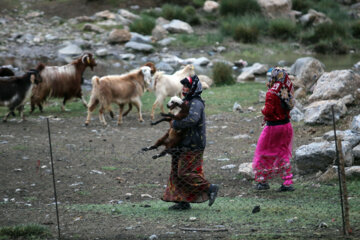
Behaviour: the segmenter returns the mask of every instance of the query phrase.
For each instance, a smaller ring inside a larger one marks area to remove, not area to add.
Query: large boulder
[[[290,0],[257,0],[257,1],[261,8],[263,14],[269,18],[273,19],[276,18],[291,18],[294,16],[293,15],[291,11],[292,5],[292,1]]]
[[[314,87],[313,94],[309,98],[310,101],[318,100],[335,99],[341,98],[349,94],[354,94],[358,86],[360,86],[360,75],[351,70],[337,70],[329,72],[323,73],[316,83]]]
[[[124,29],[115,29],[111,31],[108,38],[108,42],[111,44],[124,43],[130,41],[131,37],[131,33],[128,30]]]
[[[155,49],[154,48],[153,46],[149,44],[141,43],[130,41],[125,44],[125,48],[130,49],[141,52],[151,52]]]
[[[163,27],[161,25],[157,25],[152,31],[152,39],[156,41],[158,41],[164,39],[168,36],[169,32]]]
[[[353,151],[354,159],[354,165],[360,165],[360,144],[358,145],[355,147],[354,147],[352,151]]]
[[[304,122],[307,124],[331,124],[333,119],[332,115],[332,111],[331,109],[334,105],[334,109],[335,121],[339,120],[340,118],[341,117],[345,115],[347,111],[347,109],[345,105],[342,101],[332,100],[322,100],[324,101],[320,101],[314,102],[304,108],[305,110]]]
[[[307,14],[302,15],[299,20],[303,25],[310,25],[314,26],[327,22],[331,23],[332,22],[330,18],[327,17],[324,13],[318,12],[312,9],[309,9]]]
[[[337,130],[336,133],[337,138],[343,140],[341,141],[346,141],[350,143],[351,148],[355,147],[359,142],[360,144],[360,133],[357,133],[350,130],[340,131],[342,130]],[[334,132],[332,129],[331,131],[327,132],[323,135],[323,139],[329,141],[335,141],[335,137]]]
[[[295,157],[294,159],[297,167],[300,174],[304,174],[315,173],[319,171],[323,171],[327,169],[331,165],[333,164],[336,157],[335,143],[333,142],[323,141],[325,142],[316,142],[306,145],[300,146],[295,152]],[[353,163],[353,159],[354,159],[350,142],[346,141],[342,141],[342,151],[344,158],[346,166],[351,166]]]
[[[306,57],[304,58],[300,58],[296,60],[296,61],[291,67],[289,74],[294,75],[295,75],[297,79],[294,83],[295,86],[301,87],[303,86],[308,93],[311,89],[311,88],[316,82],[324,72],[325,65],[316,59],[311,57]],[[299,82],[297,83],[295,82],[297,81]]]
[[[354,132],[360,133],[360,115],[358,115],[354,117],[350,127],[352,128],[350,129]]]
[[[218,3],[214,1],[208,1],[210,0],[206,1],[205,2],[203,8],[204,11],[209,13],[217,11],[217,10],[219,7],[219,3]]]
[[[193,33],[194,31],[192,27],[187,23],[183,21],[175,19],[168,24],[163,25],[164,28],[171,33]]]

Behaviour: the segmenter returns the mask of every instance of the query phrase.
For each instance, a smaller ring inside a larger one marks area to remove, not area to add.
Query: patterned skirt
[[[259,138],[255,152],[253,162],[253,170],[255,174],[255,181],[260,182],[265,182],[270,179],[277,175],[281,176],[284,181],[284,185],[288,185],[292,184],[292,177],[291,170],[290,159],[292,155],[292,147],[293,131],[291,123],[286,124],[273,126],[265,126]]]
[[[204,202],[208,200],[208,191],[210,184],[204,177],[202,165],[203,163],[203,150],[199,151],[189,151],[183,152],[176,156],[172,156],[171,171],[166,190],[162,198],[163,201],[172,202],[182,202],[197,203]]]

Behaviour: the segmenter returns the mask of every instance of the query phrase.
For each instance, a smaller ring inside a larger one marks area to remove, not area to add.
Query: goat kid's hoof
[[[151,149],[149,147],[145,147],[145,148],[140,149],[143,151],[149,151]]]
[[[152,159],[156,159],[160,156],[158,155],[154,155],[153,157],[152,155]]]

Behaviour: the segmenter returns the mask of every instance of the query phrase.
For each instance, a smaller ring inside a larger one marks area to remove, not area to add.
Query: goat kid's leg
[[[153,156],[152,155],[152,159],[156,159],[160,157],[165,156],[167,153],[167,151],[165,150],[160,153]]]
[[[24,110],[24,105],[22,105],[17,108],[17,109],[21,118],[21,120],[19,122],[25,121]]]
[[[143,122],[144,121],[142,117],[141,108],[141,101],[139,97],[135,99],[136,100],[132,102],[134,103],[136,108],[137,108],[138,112],[138,116],[139,122]]]
[[[142,151],[147,151],[155,149],[157,149],[157,146],[153,145],[154,146],[150,146],[148,147],[142,148]]]
[[[88,104],[87,103],[83,95],[80,93],[80,98],[84,106],[87,107]]]
[[[92,98],[91,98],[88,106],[87,117],[87,118],[85,122],[85,126],[89,126],[88,125],[91,119],[91,114],[94,110],[98,104],[99,103],[98,99]]]
[[[121,125],[122,123],[122,116],[124,105],[125,104],[119,104],[119,113],[117,125]]]
[[[99,118],[100,122],[102,122],[106,127],[107,123],[104,116],[104,112],[105,110],[104,106],[101,106],[100,110],[99,108]]]

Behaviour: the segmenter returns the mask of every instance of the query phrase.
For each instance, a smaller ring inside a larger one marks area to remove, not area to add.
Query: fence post
[[[341,139],[337,139],[337,148],[340,149],[339,154],[339,165],[337,165],[341,168],[339,169],[341,177],[342,185],[342,190],[343,195],[342,196],[343,198],[344,216],[345,227],[344,231],[345,235],[349,235],[349,231],[351,231],[350,227],[349,216],[349,211],[348,194],[347,190],[346,179],[344,163],[344,159],[342,151],[342,146]]]

